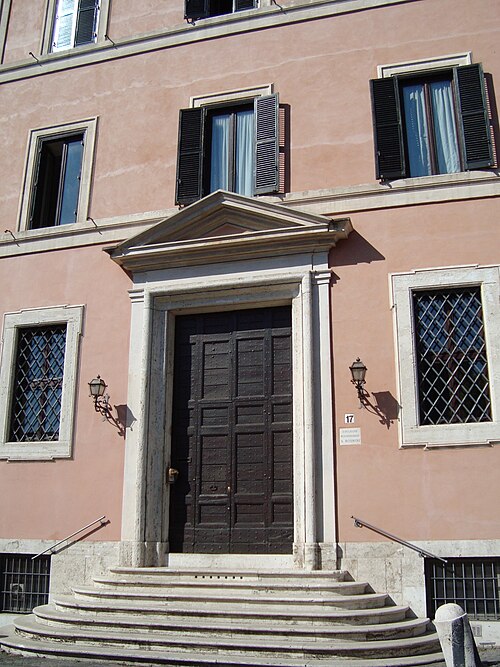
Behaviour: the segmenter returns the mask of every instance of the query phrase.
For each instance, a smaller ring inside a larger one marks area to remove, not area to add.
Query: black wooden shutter
[[[376,177],[381,180],[404,178],[406,174],[404,150],[398,82],[396,77],[370,80],[371,91],[376,161]]]
[[[279,150],[278,121],[279,103],[277,94],[254,98],[255,129],[255,167],[254,194],[263,194],[277,192],[279,187]]]
[[[253,0],[234,0],[234,11],[237,11],[251,9],[255,7],[255,1]]]
[[[185,0],[185,13],[184,18],[190,20],[195,20],[209,16],[209,0]]]
[[[99,0],[79,0],[75,40],[75,46],[90,43],[94,41],[96,32],[97,15],[99,6]]]
[[[461,122],[464,157],[464,165],[466,169],[471,169],[492,166],[493,160],[489,122],[486,104],[486,99],[483,70],[480,64],[476,64],[454,68],[454,76],[458,98],[458,109]]]
[[[204,121],[206,113],[205,108],[197,108],[193,109],[180,109],[176,190],[176,204],[189,204],[201,198],[202,194]]]

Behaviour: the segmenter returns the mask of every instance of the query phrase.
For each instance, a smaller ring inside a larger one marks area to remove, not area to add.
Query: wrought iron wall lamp
[[[105,394],[104,393],[107,387],[105,381],[98,374],[97,377],[93,379],[89,382],[90,397],[94,398],[94,407],[96,412],[98,412],[104,416],[109,416],[111,410],[109,402],[109,395]]]
[[[349,366],[352,378],[351,382],[355,385],[360,402],[362,402],[365,397],[365,392],[363,386],[365,383],[365,377],[367,370],[367,368],[363,362],[362,362],[359,357]]]

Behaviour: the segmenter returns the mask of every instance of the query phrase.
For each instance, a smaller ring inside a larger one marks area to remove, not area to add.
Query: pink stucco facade
[[[242,12],[185,23],[182,2],[107,0],[100,12],[107,29],[100,28],[97,43],[48,54],[54,2],[43,0],[5,0],[0,3],[0,37],[4,43],[0,71],[0,220],[1,315],[64,305],[85,307],[76,368],[71,456],[45,460],[0,457],[0,552],[40,550],[105,513],[110,523],[85,539],[117,550],[107,560],[127,558],[127,514],[139,464],[132,463],[143,442],[155,439],[144,425],[158,405],[142,410],[157,373],[147,378],[137,360],[149,344],[135,335],[147,325],[131,323],[135,291],[177,280],[167,273],[172,264],[134,266],[109,255],[150,228],[154,244],[176,242],[168,233],[168,220],[180,214],[175,202],[179,110],[195,105],[191,99],[246,89],[269,89],[278,94],[285,121],[283,192],[256,198],[271,208],[334,219],[350,218],[352,230],[329,251],[329,321],[321,321],[328,329],[332,406],[330,422],[332,440],[318,444],[323,464],[317,468],[318,532],[326,568],[358,543],[381,545],[381,537],[353,526],[352,514],[410,541],[424,543],[446,557],[497,557],[500,547],[498,470],[500,466],[500,414],[496,413],[500,388],[500,359],[491,352],[488,370],[496,435],[482,442],[449,440],[437,447],[407,446],[401,440],[402,385],[414,380],[400,375],[392,275],[462,266],[496,267],[498,277],[500,237],[498,226],[500,189],[495,145],[493,167],[380,183],[375,179],[374,136],[369,81],[380,77],[377,66],[414,63],[414,72],[428,72],[429,62],[447,58],[481,64],[486,75],[492,136],[499,138],[495,91],[500,91],[500,22],[496,0],[471,3],[464,0],[368,0],[305,2],[286,0]],[[95,139],[89,156],[88,196],[74,225],[31,230],[22,213],[30,190],[30,133],[96,119]],[[88,393],[88,382],[99,373],[106,380],[113,416],[124,420],[126,434],[96,413]],[[368,367],[365,389],[386,414],[360,407],[348,368],[358,355]],[[355,414],[351,427],[360,428],[360,445],[343,446],[340,435],[347,414]],[[180,241],[195,240],[201,216],[184,229]],[[362,568],[359,552],[337,565]],[[147,518],[133,527],[148,542]],[[239,264],[228,254],[227,273],[243,271]],[[10,400],[6,384],[0,409],[9,412]],[[395,595],[407,596],[403,574]],[[192,267],[187,263],[177,276],[187,280]],[[204,236],[229,234],[222,226]],[[385,583],[372,563],[377,586]],[[423,575],[416,587],[424,598]]]

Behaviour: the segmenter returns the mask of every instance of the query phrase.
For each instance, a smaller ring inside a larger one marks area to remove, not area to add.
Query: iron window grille
[[[427,614],[429,618],[433,618],[438,607],[446,603],[455,603],[461,606],[472,620],[500,620],[500,558],[449,558],[445,564],[437,559],[425,559],[425,572],[427,603]]]
[[[17,344],[16,367],[11,412],[10,441],[15,442],[38,441],[55,441],[59,437],[61,402],[66,340],[66,324],[52,324],[54,325],[18,329]]]
[[[0,554],[0,612],[23,613],[31,613],[34,607],[48,603],[51,557],[47,555],[41,556],[32,561],[32,554]]]
[[[415,326],[420,425],[428,425],[463,423],[474,423],[491,421],[491,405],[480,287],[474,286],[454,289],[422,291],[413,291],[413,303]]]

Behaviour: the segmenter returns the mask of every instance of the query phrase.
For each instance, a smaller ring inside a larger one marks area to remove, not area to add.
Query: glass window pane
[[[59,430],[66,337],[66,325],[51,325],[46,327],[38,327],[19,330],[17,349],[16,370],[11,413],[11,429],[10,440],[16,442],[57,440]]]
[[[491,420],[491,407],[487,360],[483,324],[481,295],[479,287],[422,292],[416,291],[413,296],[418,376],[420,425],[435,425],[443,423],[471,423]]]
[[[63,225],[76,222],[77,214],[78,200],[80,185],[80,179],[83,151],[83,138],[82,136],[66,141],[67,152],[65,168],[63,178],[59,224]]]

